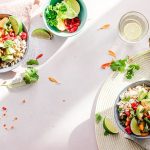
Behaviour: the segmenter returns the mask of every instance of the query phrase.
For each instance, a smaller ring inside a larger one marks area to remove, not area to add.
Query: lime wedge
[[[113,123],[109,118],[105,117],[103,121],[103,126],[106,131],[111,134],[117,134],[118,132],[118,130]]]
[[[9,19],[12,25],[14,31],[17,36],[21,31],[22,33],[22,27],[23,29],[22,24],[22,22],[17,19],[18,18],[14,16],[10,16]]]
[[[32,31],[32,36],[35,37],[43,39],[52,39],[53,35],[50,31],[47,30],[42,28],[39,28]]]
[[[134,117],[131,121],[130,125],[131,127],[131,131],[136,135],[141,135],[138,125],[136,118]]]

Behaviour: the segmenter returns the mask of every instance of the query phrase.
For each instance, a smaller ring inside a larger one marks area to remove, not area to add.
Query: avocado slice
[[[6,49],[6,54],[8,55],[12,54],[16,52],[13,48],[9,47]]]
[[[149,94],[147,92],[141,91],[138,96],[138,100],[141,101],[146,98],[146,96]]]
[[[3,56],[1,57],[2,61],[6,61],[4,62],[11,60],[13,60],[13,55],[5,55],[7,56]]]
[[[142,105],[138,105],[136,112],[136,114],[139,120],[141,120],[143,116],[144,112],[143,114],[144,108]]]

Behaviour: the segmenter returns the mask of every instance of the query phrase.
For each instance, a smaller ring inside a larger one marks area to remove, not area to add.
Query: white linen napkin
[[[126,134],[125,133],[124,137],[135,142],[136,143],[144,149],[146,150],[150,150],[150,139],[141,139],[133,138]]]

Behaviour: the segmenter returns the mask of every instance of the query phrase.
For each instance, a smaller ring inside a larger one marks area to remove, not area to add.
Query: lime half
[[[117,134],[118,132],[118,130],[113,123],[109,118],[105,117],[103,121],[103,126],[106,131],[111,134]]]
[[[135,116],[131,121],[131,125],[130,123],[131,127],[131,131],[136,135],[141,135],[138,125],[137,120],[136,121]]]
[[[22,33],[22,27],[23,29],[22,24],[22,22],[17,19],[18,18],[14,16],[10,16],[9,19],[12,25],[14,31],[17,36],[21,31]]]
[[[39,28],[32,31],[32,36],[35,37],[43,39],[52,39],[53,35],[50,31],[47,30],[42,28]]]

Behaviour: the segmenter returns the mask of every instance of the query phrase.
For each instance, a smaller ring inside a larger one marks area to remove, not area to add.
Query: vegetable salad
[[[45,13],[45,15],[47,23],[49,26],[53,26],[57,28],[58,30],[63,31],[67,31],[71,33],[76,31],[80,25],[80,20],[78,16],[80,12],[80,6],[77,0],[63,0],[62,2],[58,3],[57,4],[53,6],[54,5],[50,5],[46,8]]]
[[[118,104],[117,103],[118,108],[119,118],[120,122],[123,126],[128,134],[134,134],[140,136],[148,136],[150,133],[150,87],[149,87],[146,85],[140,85],[132,88],[130,88],[121,95],[120,96],[120,100]]]
[[[22,24],[17,18],[13,16],[8,16],[10,17],[4,17],[4,18],[0,20],[0,69],[9,67],[14,65],[20,61],[23,57],[26,51],[27,45],[26,41],[27,39],[27,33],[25,32],[23,32]]]

